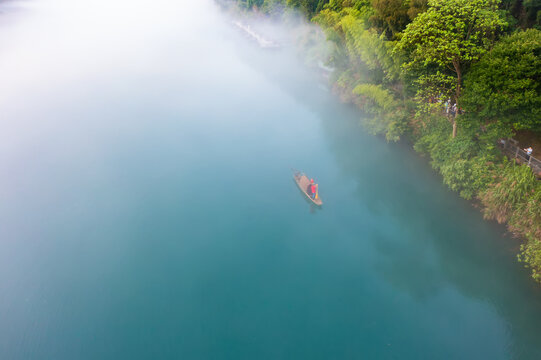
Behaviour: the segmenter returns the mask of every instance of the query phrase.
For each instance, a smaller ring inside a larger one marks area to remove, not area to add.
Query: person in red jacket
[[[307,193],[311,198],[312,194],[312,186],[314,182],[313,179],[310,179],[310,182],[306,190]]]
[[[316,198],[317,190],[317,185],[315,184],[313,179],[310,180],[309,190],[308,194],[314,199]]]

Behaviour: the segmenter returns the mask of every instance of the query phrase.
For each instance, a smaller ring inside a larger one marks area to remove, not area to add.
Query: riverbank
[[[482,148],[476,153],[465,156],[460,153],[450,159],[440,154],[444,152],[452,152],[455,144],[459,141],[465,139],[451,140],[446,137],[451,128],[446,119],[440,119],[440,129],[431,129],[418,136],[414,133],[409,134],[408,138],[419,153],[429,159],[433,168],[442,175],[443,182],[462,197],[475,203],[487,220],[494,220],[501,224],[505,224],[512,235],[521,239],[520,251],[517,255],[518,260],[522,262],[531,270],[532,276],[536,281],[541,282],[541,185],[534,175],[529,167],[507,158],[495,148],[490,157],[482,154]],[[359,109],[363,111],[363,102],[354,96],[354,88],[345,82],[335,81],[332,85],[333,91],[343,102],[355,104]],[[416,129],[416,117],[410,117],[410,129]]]
[[[444,183],[463,198],[477,202],[485,218],[507,224],[508,230],[522,242],[517,258],[529,268],[534,279],[541,283],[541,185],[529,168],[505,157],[497,146],[499,138],[511,137],[519,130],[537,134],[541,131],[541,118],[538,107],[541,102],[540,87],[536,80],[540,73],[541,31],[530,28],[533,24],[511,10],[479,0],[472,6],[493,22],[485,28],[475,28],[475,19],[460,15],[461,0],[450,0],[439,7],[431,7],[424,1],[406,8],[402,19],[384,16],[386,5],[342,2],[301,6],[304,15],[324,31],[331,49],[324,62],[336,69],[329,78],[332,89],[342,101],[354,104],[367,115],[363,122],[369,132],[393,142],[406,137],[413,143],[416,151],[430,159],[431,165],[442,177]],[[450,28],[456,25],[441,17],[445,10],[451,14],[450,19],[460,19],[464,26],[473,26],[470,31],[478,31],[480,40],[461,49],[453,59],[441,57],[442,49],[431,50],[452,41],[460,48],[466,40],[460,37],[460,30],[442,35],[431,45],[423,42],[435,29],[433,24],[441,23]],[[447,115],[445,103],[454,104],[461,110],[456,117]],[[276,17],[269,4],[282,2],[265,1],[258,10]],[[305,53],[314,54],[313,48],[322,46],[311,41],[303,41]],[[469,51],[468,57],[460,59],[461,54]]]

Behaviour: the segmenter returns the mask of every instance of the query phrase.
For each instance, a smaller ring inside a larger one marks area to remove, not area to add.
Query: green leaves
[[[541,242],[535,239],[529,237],[527,243],[521,245],[520,250],[522,251],[518,257],[519,261],[526,263],[526,267],[530,268],[532,272],[532,278],[537,281],[541,283]]]
[[[459,192],[461,197],[469,200],[477,196],[480,191],[484,191],[493,180],[493,176],[495,167],[493,162],[489,157],[483,156],[478,156],[468,160],[464,159],[460,159],[446,162],[441,168],[441,172],[443,176],[445,184],[449,186],[453,190]]]
[[[495,219],[501,223],[509,220],[509,227],[511,231],[520,233],[526,237],[526,241],[520,248],[521,252],[518,256],[519,260],[525,263],[532,271],[532,278],[541,283],[541,186],[533,175],[530,168],[524,165],[518,165],[511,162],[507,162],[500,176],[480,197],[485,207],[484,214],[487,219]]]
[[[518,165],[513,162],[509,161],[504,164],[503,171],[500,171],[500,178],[481,195],[482,202],[485,206],[484,214],[487,219],[495,219],[501,223],[506,222],[512,215],[514,210],[531,195],[535,192],[536,184],[536,180],[530,168],[524,165]]]
[[[364,107],[365,111],[376,113],[381,113],[390,110],[394,107],[396,107],[396,102],[390,92],[379,85],[369,84],[360,84],[354,88],[353,93],[363,98]]]
[[[414,21],[407,26],[396,46],[398,51],[406,51],[409,55],[409,61],[404,64],[406,68],[411,66],[415,63],[421,63],[425,66],[434,64],[444,69],[448,69],[460,75],[463,65],[478,60],[484,52],[488,50],[498,32],[506,26],[505,21],[501,18],[497,10],[498,0],[430,0],[428,10],[416,17]]]
[[[402,65],[406,72],[421,66],[427,71],[436,69],[436,74],[443,72],[455,73],[455,93],[453,97],[453,103],[458,103],[461,94],[462,78],[465,66],[478,60],[484,52],[486,52],[494,41],[497,34],[507,24],[500,16],[497,6],[500,1],[494,0],[428,0],[429,9],[420,14],[405,29],[395,47],[395,53],[403,52],[407,54],[408,60]],[[453,116],[453,137],[456,136],[456,121]]]
[[[530,29],[526,31],[519,31],[500,40],[490,52],[485,55],[478,64],[474,65],[465,80],[465,87],[462,104],[467,111],[475,113],[486,123],[497,122],[512,130],[527,129],[541,131],[541,31],[534,29]]]
[[[391,92],[380,85],[370,84],[360,84],[354,88],[353,93],[358,96],[357,103],[362,106],[367,115],[364,122],[370,132],[374,134],[385,134],[387,141],[398,141],[401,135],[405,132],[407,125],[407,112],[400,106],[400,102],[395,99]]]

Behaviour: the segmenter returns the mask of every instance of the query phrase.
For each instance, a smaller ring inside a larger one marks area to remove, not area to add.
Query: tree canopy
[[[406,28],[396,48],[410,51],[410,60],[407,65],[416,62],[420,62],[424,65],[435,64],[461,75],[464,64],[478,60],[490,47],[494,43],[496,35],[506,24],[497,11],[498,0],[430,0],[428,10],[420,15],[411,23]]]
[[[533,28],[526,31],[519,31],[503,38],[473,67],[465,79],[464,95],[462,102],[464,108],[470,113],[474,113],[485,122],[499,122],[514,130],[524,129],[541,131],[541,31]]]
[[[405,67],[410,67],[418,63],[424,66],[435,65],[443,69],[454,72],[456,78],[455,95],[455,103],[460,97],[464,67],[480,59],[496,40],[496,36],[507,24],[498,11],[498,0],[428,0],[429,9],[420,14],[406,27],[397,45],[397,49],[407,51],[410,60],[405,63]],[[457,135],[455,125],[453,131],[453,136]]]

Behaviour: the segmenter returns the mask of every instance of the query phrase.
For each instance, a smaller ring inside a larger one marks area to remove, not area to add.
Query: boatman
[[[310,183],[307,188],[306,190],[308,195],[311,197],[312,197],[312,187],[314,183],[314,180],[312,179],[310,179]]]
[[[317,191],[317,185],[315,184],[313,179],[311,179],[310,182],[311,182],[309,187],[310,189],[310,193],[309,195],[314,199],[316,199]]]

